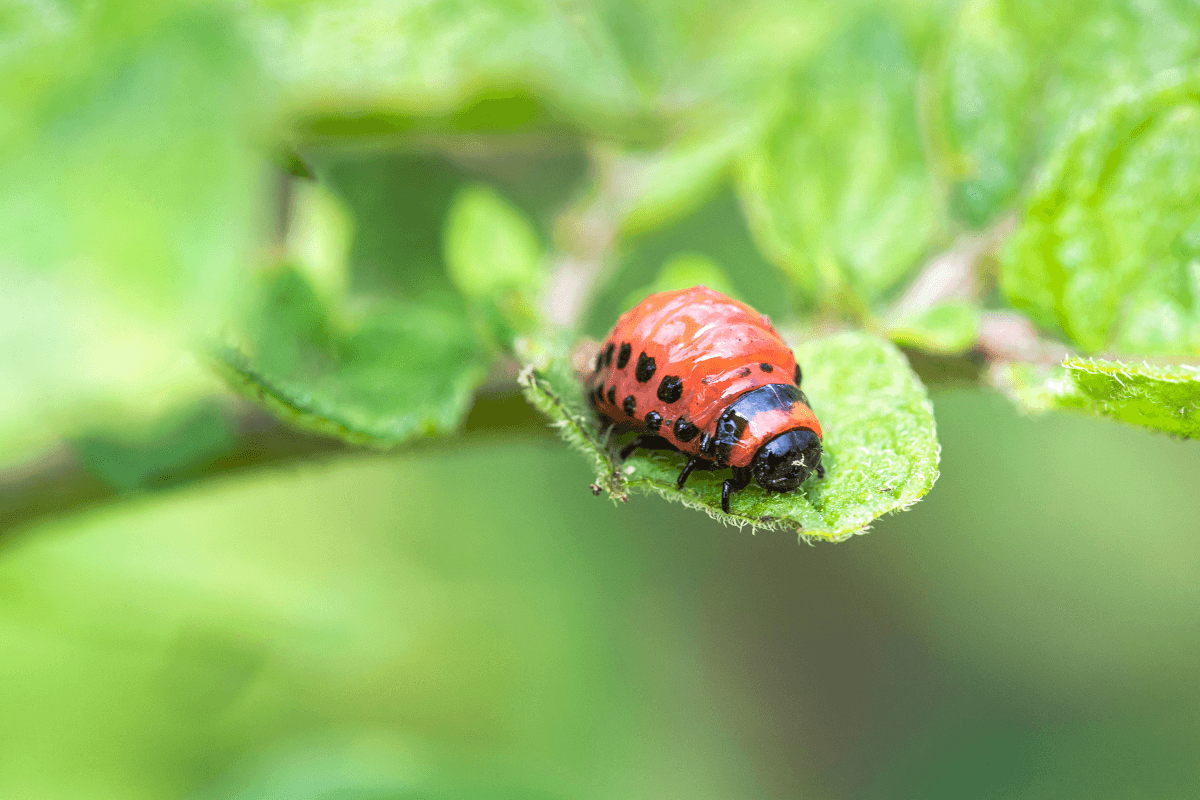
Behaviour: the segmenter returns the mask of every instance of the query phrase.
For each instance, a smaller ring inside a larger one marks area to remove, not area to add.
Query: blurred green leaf
[[[1009,376],[1021,405],[1032,412],[1055,409],[1072,409],[1185,438],[1200,438],[1200,368],[1193,366],[1157,366],[1090,359],[1070,358],[1050,378],[1041,378],[1030,366],[1017,364],[1009,367]]]
[[[485,181],[526,217],[544,250],[554,218],[575,191],[587,165],[576,149],[526,153],[493,152],[486,150],[475,158],[352,150],[320,151],[312,158],[314,166],[348,210],[353,220],[354,238],[350,247],[349,290],[352,297],[401,298],[461,313],[467,304],[451,279],[445,257],[446,224],[458,193]]]
[[[549,0],[513,3],[502,0],[420,2],[377,0],[259,0],[247,9],[248,25],[269,68],[282,76],[303,132],[336,137],[452,131],[553,134],[575,126],[610,140],[656,147],[685,129],[695,132],[719,128],[701,121],[716,114],[731,121],[761,93],[772,91],[798,60],[816,49],[841,18],[841,9],[811,0],[781,5],[770,0],[699,5],[681,0],[623,0],[567,5]]]
[[[939,451],[932,408],[922,384],[895,346],[865,334],[843,334],[798,345],[794,350],[804,370],[804,388],[824,429],[826,478],[812,478],[795,492],[769,496],[755,484],[738,494],[728,516],[720,511],[721,473],[694,473],[684,490],[676,490],[676,479],[686,459],[679,453],[634,454],[624,463],[617,462],[610,442],[604,440],[568,360],[549,346],[531,345],[526,354],[529,364],[519,379],[528,400],[550,418],[565,440],[586,456],[597,476],[597,483],[612,496],[624,500],[630,489],[662,496],[738,525],[796,530],[804,537],[839,540],[860,532],[881,515],[910,506],[930,490],[938,474]]]
[[[515,335],[530,332],[538,327],[540,320],[536,305],[536,296],[544,277],[546,265],[538,238],[531,224],[518,209],[489,187],[475,184],[460,191],[449,211],[443,234],[446,266],[452,281],[466,298],[484,338],[508,351]]]
[[[980,310],[977,305],[964,301],[950,301],[938,305],[918,315],[893,321],[888,324],[887,334],[891,340],[901,345],[944,355],[955,355],[963,353],[970,349],[978,339],[980,323]]]
[[[651,294],[703,285],[736,299],[741,299],[731,285],[728,277],[719,265],[706,256],[692,253],[683,253],[672,257],[659,271],[652,284],[629,294],[625,301],[625,311],[632,308]]]
[[[1195,103],[1200,81],[1194,71],[1166,73],[1136,92],[1123,92],[1085,123],[1049,164],[1037,191],[1027,203],[1021,224],[1004,253],[1001,276],[1003,289],[1014,304],[1045,325],[1056,324],[1084,349],[1094,352],[1109,347],[1128,353],[1200,353],[1200,217],[1194,201],[1200,192],[1200,175],[1193,167],[1200,159],[1200,110]]]
[[[715,191],[721,181],[727,178],[738,158],[763,135],[776,114],[778,102],[774,98],[756,100],[739,107],[733,118],[720,117],[692,123],[698,128],[656,150],[637,150],[597,146],[599,166],[606,174],[600,181],[620,187],[622,206],[618,211],[621,233],[627,236],[659,228],[691,210]]]
[[[631,308],[630,298],[638,297],[656,282],[665,265],[683,254],[707,259],[722,269],[730,289],[726,293],[744,300],[773,319],[782,320],[796,313],[798,304],[796,294],[783,273],[771,266],[756,246],[732,187],[726,186],[707,202],[671,224],[627,239],[618,252],[618,258],[610,275],[598,288],[593,298],[583,330],[597,337],[606,334],[616,316]]]
[[[473,299],[489,298],[514,290],[534,290],[542,275],[542,256],[540,244],[532,227],[519,210],[490,188],[477,184],[460,191],[451,207],[445,225],[444,240],[445,258],[448,272],[455,285],[464,296]]]
[[[939,107],[952,152],[944,155],[941,166],[951,185],[951,206],[956,216],[980,228],[1008,209],[1036,165],[1041,164],[1111,92],[1144,83],[1164,69],[1189,65],[1200,55],[1200,42],[1194,34],[1200,22],[1200,9],[1193,3],[1165,0],[1131,3],[1124,0],[1102,0],[1092,3],[1047,4],[1022,0],[976,0],[964,4],[950,28],[941,78],[942,103]]]
[[[349,208],[324,184],[309,179],[291,182],[291,206],[286,238],[286,253],[288,261],[298,266],[322,295],[331,300],[341,300],[346,297],[349,286],[349,255],[354,236],[354,224]]]
[[[1040,55],[1036,35],[1047,29],[1063,35],[1062,26],[1052,24],[1058,4],[1025,4],[1000,0],[977,0],[965,3],[950,29],[943,77],[945,122],[952,154],[943,154],[943,167],[951,181],[951,212],[979,228],[1009,206],[1021,186],[1037,121],[1028,113],[1041,87],[1038,72]],[[1062,4],[1059,15],[1070,17],[1071,4]]]
[[[0,173],[0,318],[0,374],[0,450],[11,440],[74,434],[96,421],[78,419],[137,396],[126,408],[160,404],[149,399],[205,383],[196,370],[181,366],[194,336],[222,319],[238,272],[251,262],[263,206],[262,161],[252,145],[268,131],[273,112],[272,95],[228,5],[174,2],[152,3],[117,0],[106,4],[19,3],[0,11]]]
[[[341,135],[403,133],[424,118],[448,117],[484,101],[486,110],[450,122],[472,130],[520,127],[555,116],[553,112],[615,130],[642,118],[640,93],[606,26],[591,6],[567,7],[551,2],[514,3],[490,0],[465,4],[448,0],[425,2],[287,0],[280,2],[259,1],[248,9],[248,20],[266,64],[283,78],[288,96],[298,115],[339,121]],[[551,108],[549,116],[538,109],[543,103]]]
[[[390,447],[419,436],[455,431],[470,408],[474,391],[487,372],[487,358],[464,318],[445,311],[412,303],[379,306],[353,321],[334,320],[302,274],[287,267],[264,279],[261,295],[248,313],[244,331],[216,353],[218,365],[235,387],[291,424],[358,443]]]
[[[212,321],[234,276],[246,262],[257,218],[260,163],[245,141],[264,127],[263,83],[250,51],[237,33],[236,22],[220,8],[179,3],[149,4],[116,2],[56,12],[56,25],[42,25],[19,41],[25,45],[0,74],[0,100],[6,109],[0,151],[0,226],[8,232],[4,243],[7,266],[73,274],[76,280],[89,280],[113,300],[160,322],[174,322],[180,315]]]
[[[804,292],[825,304],[849,306],[874,301],[916,267],[940,227],[940,208],[933,175],[926,164],[916,106],[919,57],[894,21],[886,16],[869,16],[860,20],[810,67],[791,90],[795,101],[773,132],[746,159],[740,174],[741,195],[752,227],[764,251]]]

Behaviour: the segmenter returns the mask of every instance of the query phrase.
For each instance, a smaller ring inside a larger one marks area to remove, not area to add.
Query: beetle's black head
[[[754,477],[760,486],[767,490],[781,492],[790,491],[801,485],[819,466],[822,454],[821,440],[813,430],[801,428],[782,433],[763,444],[756,453],[750,465]]]

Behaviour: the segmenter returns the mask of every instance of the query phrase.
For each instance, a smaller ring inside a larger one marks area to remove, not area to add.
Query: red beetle
[[[678,450],[691,456],[676,482],[680,489],[695,468],[718,469],[732,466],[733,478],[723,481],[722,508],[728,514],[730,495],[755,480],[769,492],[793,491],[814,472],[822,478],[822,429],[800,388],[801,370],[792,353],[764,315],[714,290],[701,286],[651,295],[619,319],[598,355],[587,383],[589,400],[604,424],[611,424],[617,432],[637,431],[638,435],[621,450],[622,460],[637,448]]]

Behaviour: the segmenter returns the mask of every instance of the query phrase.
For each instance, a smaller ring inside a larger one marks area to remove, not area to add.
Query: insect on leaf
[[[622,464],[616,459],[616,445],[601,432],[563,348],[538,343],[526,345],[524,356],[527,364],[519,379],[527,399],[551,420],[562,436],[588,459],[597,475],[597,484],[618,500],[627,500],[630,490],[658,494],[737,525],[798,531],[802,537],[837,541],[863,531],[879,516],[908,507],[930,491],[938,474],[939,451],[932,408],[925,389],[895,346],[865,333],[845,333],[801,344],[793,349],[804,370],[804,390],[823,426],[826,478],[811,478],[795,492],[769,496],[755,484],[735,495],[731,515],[721,513],[721,486],[729,471],[693,473],[683,491],[676,489],[676,479],[686,460],[680,452],[637,452]]]

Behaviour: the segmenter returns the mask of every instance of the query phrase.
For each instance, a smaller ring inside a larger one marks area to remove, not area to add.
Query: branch
[[[380,457],[435,452],[483,441],[499,434],[512,435],[516,430],[533,437],[550,436],[544,420],[520,395],[514,379],[505,381],[498,377],[485,383],[486,391],[477,400],[459,436],[417,440],[397,450],[381,451],[351,446],[339,440],[290,428],[268,413],[237,399],[234,413],[237,438],[234,447],[215,460],[180,471],[157,476],[151,483],[131,492],[113,487],[91,473],[66,441],[28,463],[0,472],[0,544],[9,543],[22,529],[48,517],[73,514],[136,495],[152,494],[229,475],[292,464],[326,461],[357,453],[375,453]]]

